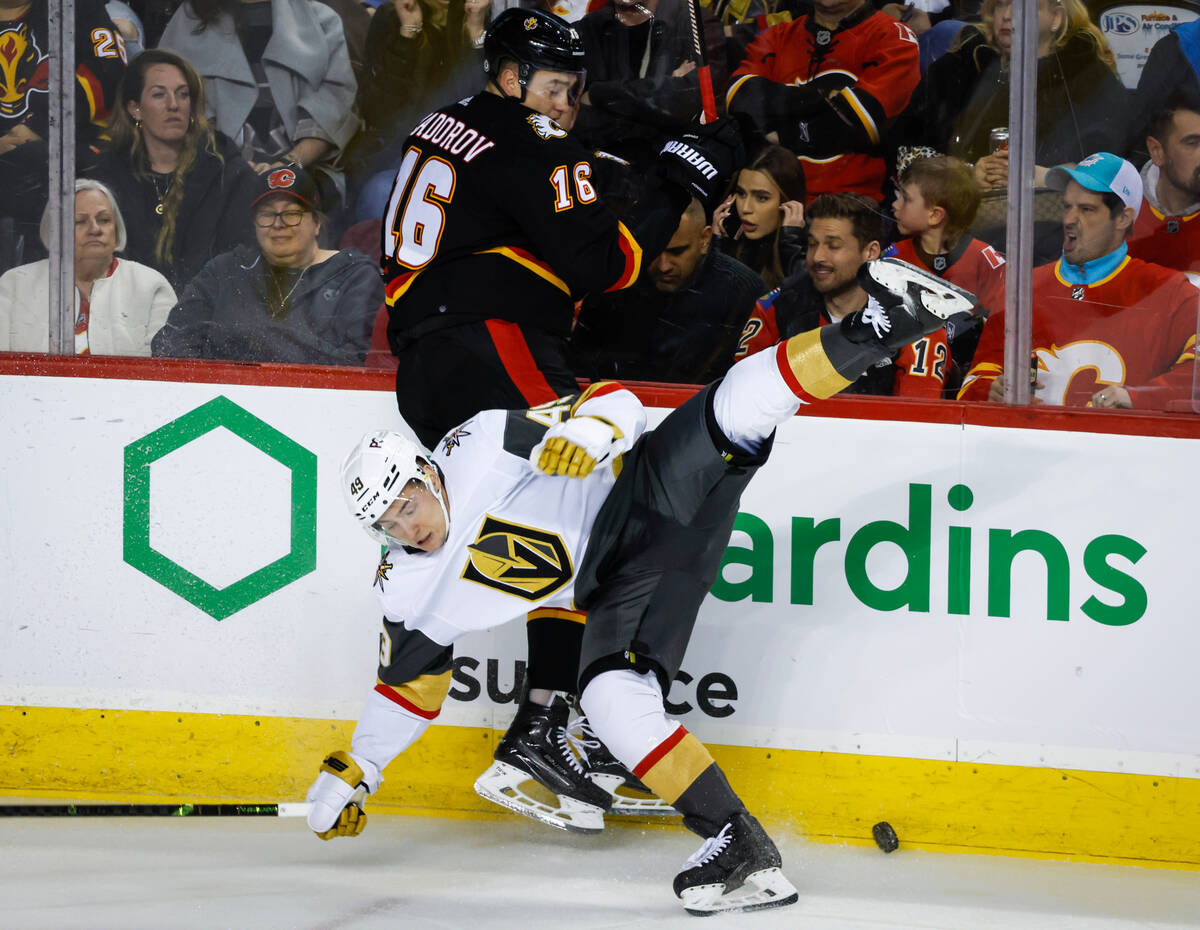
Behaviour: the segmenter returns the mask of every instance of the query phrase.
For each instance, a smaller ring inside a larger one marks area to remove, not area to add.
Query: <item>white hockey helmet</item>
[[[403,435],[385,430],[367,433],[351,450],[341,466],[341,480],[343,496],[350,514],[372,537],[383,545],[404,545],[386,534],[376,523],[412,480],[421,481],[440,503],[449,529],[449,519],[444,500],[432,483],[428,459],[422,449]]]

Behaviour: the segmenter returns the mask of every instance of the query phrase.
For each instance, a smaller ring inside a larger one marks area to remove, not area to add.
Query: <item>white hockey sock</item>
[[[631,771],[649,754],[664,742],[678,728],[678,724],[667,719],[657,677],[652,673],[638,673],[628,668],[603,672],[590,681],[581,695],[581,705],[595,734],[616,758]]]
[[[755,454],[774,429],[796,413],[801,403],[780,372],[776,347],[753,354],[732,366],[716,389],[713,397],[714,413],[719,428],[732,443],[751,454]]]

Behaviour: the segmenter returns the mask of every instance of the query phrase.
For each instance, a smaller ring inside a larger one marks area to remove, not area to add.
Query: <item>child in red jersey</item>
[[[970,236],[967,231],[974,220],[980,203],[980,191],[970,168],[956,158],[940,155],[915,160],[903,169],[897,181],[893,210],[898,234],[905,237],[892,245],[886,253],[932,272],[977,296],[983,316],[1004,309],[1005,258],[991,246]],[[974,320],[964,329],[948,333],[952,355],[961,371],[966,371],[979,341],[982,321]]]

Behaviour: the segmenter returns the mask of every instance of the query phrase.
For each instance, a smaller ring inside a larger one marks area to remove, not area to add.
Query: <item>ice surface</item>
[[[617,823],[597,837],[567,835],[515,818],[492,821],[373,815],[362,837],[320,842],[299,819],[245,818],[0,819],[0,928],[15,930],[392,930],[605,930],[694,928],[841,930],[1148,930],[1200,926],[1200,872],[904,850],[887,856],[873,847],[828,845],[785,835],[778,837],[786,872],[800,891],[799,904],[773,911],[706,918],[700,925],[680,909],[669,884],[680,864],[700,843],[681,828]]]

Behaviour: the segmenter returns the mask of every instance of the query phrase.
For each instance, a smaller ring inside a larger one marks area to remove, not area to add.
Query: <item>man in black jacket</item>
[[[758,297],[768,289],[758,273],[710,246],[712,231],[700,202],[693,198],[670,242],[636,286],[625,291],[585,299],[571,339],[576,372],[593,380],[605,378],[696,384],[705,384],[723,375],[733,361],[733,351]]]

